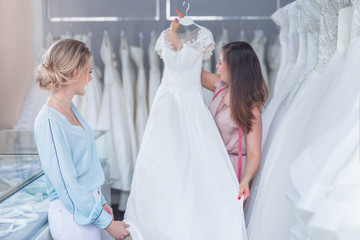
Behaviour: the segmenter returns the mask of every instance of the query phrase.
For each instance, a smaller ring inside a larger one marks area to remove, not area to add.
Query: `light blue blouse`
[[[48,185],[48,193],[51,201],[59,198],[67,209],[74,217],[74,221],[80,225],[94,224],[103,229],[109,226],[112,221],[112,216],[101,208],[106,202],[102,194],[99,202],[91,193],[96,189],[101,187],[105,180],[103,171],[96,150],[94,137],[91,129],[82,117],[74,105],[71,103],[71,108],[77,118],[83,127],[72,125],[64,115],[47,105],[43,106],[35,121],[34,131],[35,139],[39,155]]]

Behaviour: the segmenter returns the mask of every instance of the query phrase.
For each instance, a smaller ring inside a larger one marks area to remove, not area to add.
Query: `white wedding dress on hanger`
[[[274,97],[277,93],[279,87],[279,83],[281,79],[282,79],[286,68],[288,64],[289,54],[288,39],[289,35],[290,27],[288,19],[289,17],[287,13],[287,9],[288,5],[287,5],[283,7],[274,12],[271,17],[274,22],[280,27],[280,30],[279,39],[281,47],[281,59],[279,68],[277,76],[275,80],[272,85],[273,85],[272,90],[272,97]]]
[[[121,38],[119,52],[121,62],[122,70],[122,79],[124,95],[127,115],[127,121],[129,125],[128,129],[130,138],[127,140],[131,142],[131,147],[133,167],[134,167],[138,151],[138,146],[135,125],[135,78],[130,57],[130,49],[126,38],[124,34],[121,34]]]
[[[104,89],[97,129],[102,130],[109,130],[107,134],[108,140],[108,155],[111,171],[110,177],[113,182],[112,188],[120,190],[128,191],[130,190],[133,168],[131,160],[131,146],[129,140],[128,127],[125,102],[120,76],[117,70],[117,66],[113,58],[113,49],[107,32],[105,30],[100,50],[100,54],[101,58],[104,63]]]
[[[281,43],[280,45],[279,35],[277,35],[273,38],[271,43],[267,51],[267,61],[269,65],[268,89],[268,97],[267,104],[271,101],[273,94],[274,83],[278,74],[279,69],[281,61]]]
[[[337,80],[338,73],[341,68],[330,68],[327,66],[324,77],[320,74],[315,75],[306,82],[302,86],[291,105],[275,135],[264,165],[257,195],[248,227],[248,231],[250,239],[288,239],[292,236],[289,230],[297,221],[292,208],[297,193],[291,190],[293,186],[290,173],[290,166],[299,155],[304,145],[306,146],[310,142],[308,137],[313,135],[312,131],[316,130],[313,124],[318,115],[323,100],[331,86],[331,80]],[[320,7],[321,16],[320,23],[320,34],[319,41],[320,45],[318,63],[319,68],[324,66],[334,52],[331,45],[336,44],[337,28],[337,14],[339,9],[347,5],[349,1],[338,1],[316,0]],[[330,104],[326,109],[329,110],[334,106]]]
[[[221,35],[217,37],[217,41],[215,46],[214,53],[215,63],[217,63],[219,61],[221,52],[223,47],[224,46],[228,43],[229,43],[228,33],[227,29],[223,28],[222,31]],[[217,69],[214,71],[218,74],[220,73],[218,69]]]
[[[146,124],[148,117],[148,112],[147,89],[147,82],[145,73],[144,62],[144,50],[140,47],[130,46],[130,54],[131,58],[137,67],[137,72],[136,91],[136,108],[135,121],[136,125],[137,141],[140,147],[143,135],[145,130]]]
[[[85,90],[85,95],[83,96],[78,95],[74,96],[73,102],[76,106],[86,121],[93,130],[97,129],[97,124],[98,118],[100,111],[102,97],[103,87],[102,83],[100,79],[102,75],[99,68],[95,65],[92,57],[92,64],[93,68],[92,79],[88,84]],[[87,35],[80,35],[78,39],[84,42],[91,51],[91,41],[92,35],[90,31]]]
[[[349,49],[350,34],[360,30],[360,5],[357,1],[353,7],[341,9],[339,13],[339,35],[336,54],[347,54],[346,61],[337,68],[340,73],[327,82],[328,88],[318,107],[318,111],[312,122],[306,142],[307,147],[291,166],[291,177],[294,184],[294,191],[299,193],[294,205],[298,221],[291,229],[304,239],[310,238],[315,240],[326,239],[360,239],[360,219],[358,214],[360,197],[360,179],[358,174],[360,169],[359,156],[359,111],[360,85],[358,79],[360,72],[358,65],[360,58],[360,38],[356,41],[352,41]],[[306,178],[303,177],[306,172]]]
[[[242,29],[241,28],[238,39],[240,41],[247,42],[247,38],[244,30]]]
[[[264,30],[258,29],[260,30],[256,30],[255,29],[253,41],[252,39],[251,44],[259,60],[262,73],[263,77],[264,80],[266,85],[269,86],[267,70],[265,63],[265,48],[267,40],[267,39],[263,31]]]
[[[152,30],[151,35],[150,43],[148,48],[149,66],[150,67],[149,74],[149,78],[148,99],[148,105],[149,103],[148,109],[151,110],[152,104],[154,100],[157,91],[160,85],[161,79],[160,65],[160,61],[159,57],[154,50],[156,42],[157,36],[156,32]]]
[[[73,103],[82,115],[83,111],[83,106],[85,103],[83,104],[83,101],[86,102],[86,99],[83,100],[83,96],[79,95],[75,95],[72,100],[72,104]],[[71,38],[84,43],[87,44],[88,40],[86,35],[80,34],[76,34],[72,35],[68,35],[70,36],[67,38]],[[64,34],[62,38],[66,38],[66,34],[65,36]]]
[[[169,239],[174,240],[192,239],[197,240],[201,239],[212,240],[224,239],[229,240],[247,240],[244,221],[242,200],[237,199],[239,185],[230,160],[215,123],[209,111],[202,98],[200,77],[203,60],[210,58],[214,45],[213,36],[208,29],[201,27],[187,34],[179,34],[181,44],[175,52],[169,39],[169,29],[163,31],[158,39],[155,49],[164,60],[165,68],[162,81],[154,101],[140,149],[138,157],[124,221],[130,224],[129,230],[133,240]]]
[[[312,9],[313,7],[300,0],[288,8],[290,20],[290,25],[289,46],[298,46],[297,54],[290,54],[291,58],[295,58],[297,56],[295,63],[290,65],[288,69],[291,70],[282,82],[282,86],[281,87],[263,112],[262,118],[263,116],[262,155],[262,159],[265,160],[269,148],[270,148],[273,136],[279,126],[284,113],[280,111],[281,105],[299,78],[305,67],[305,62],[310,60],[307,57],[308,44],[307,43],[307,33],[305,30],[305,25],[313,24],[314,18],[309,16],[307,19],[305,14],[316,16],[317,13],[311,14]],[[302,4],[304,9],[301,14],[296,5]],[[311,57],[317,58],[317,52],[311,53]],[[297,44],[290,44],[293,40]]]
[[[273,136],[278,126],[279,125],[273,126],[273,118],[277,116],[277,110],[281,102],[280,100],[285,98],[290,89],[290,87],[285,84],[294,85],[294,83],[299,77],[300,68],[303,68],[303,62],[307,61],[311,70],[315,67],[317,58],[318,38],[318,27],[314,36],[316,41],[312,41],[311,44],[307,44],[307,40],[304,39],[307,35],[301,37],[299,53],[297,61],[298,71],[294,71],[293,78],[288,78],[281,89],[278,90],[278,94],[274,96],[262,114],[263,120],[261,161],[259,169],[253,180],[250,195],[245,206],[245,213],[247,224],[251,216],[252,209],[257,195],[264,165],[266,160],[266,164],[271,164],[267,158],[267,154],[271,145]],[[298,2],[302,4],[304,9],[302,13],[305,16],[302,16],[303,21],[300,23],[302,24],[300,34],[305,34],[304,27],[312,25],[319,26],[318,15],[319,13],[311,9],[314,6],[306,4],[310,0],[300,1]],[[294,14],[289,15],[295,18],[295,22],[299,20],[298,16]],[[309,55],[307,53],[308,50],[312,50]],[[291,29],[299,29],[290,26]],[[289,9],[289,5],[284,7]],[[298,26],[299,22],[296,22],[296,26]],[[287,18],[282,20],[284,21],[288,19]],[[293,23],[294,21],[290,21],[288,22]],[[298,10],[294,13],[298,13]]]

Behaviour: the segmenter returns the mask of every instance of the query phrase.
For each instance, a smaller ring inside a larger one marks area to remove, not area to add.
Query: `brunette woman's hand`
[[[180,25],[179,20],[180,19],[184,17],[183,13],[181,11],[177,10],[176,11],[177,15],[178,13],[179,19],[178,18],[175,18],[171,23],[170,28],[170,32],[173,33],[177,33],[181,26],[181,23]]]
[[[243,194],[244,196],[244,200],[246,200],[250,195],[249,187],[249,183],[248,181],[243,179],[240,183],[240,189],[238,197],[239,201],[241,198]]]
[[[170,26],[170,31],[169,35],[170,41],[171,42],[173,46],[175,51],[178,50],[179,44],[180,46],[180,41],[179,37],[177,33],[181,26],[178,19],[176,17],[172,22]],[[176,10],[176,11],[180,18],[184,17],[184,15],[178,10]]]

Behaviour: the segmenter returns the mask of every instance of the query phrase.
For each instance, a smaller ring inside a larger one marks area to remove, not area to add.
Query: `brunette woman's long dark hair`
[[[250,132],[252,128],[252,123],[255,117],[252,112],[252,108],[256,106],[260,108],[263,106],[267,99],[268,91],[262,75],[260,64],[257,56],[252,47],[246,42],[237,41],[229,43],[223,47],[223,58],[228,67],[230,75],[230,85],[229,85],[231,96],[230,103],[231,101],[231,114],[234,120],[242,129],[246,133]]]

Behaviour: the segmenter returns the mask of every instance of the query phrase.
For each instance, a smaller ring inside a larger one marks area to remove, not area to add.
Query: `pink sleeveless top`
[[[217,112],[219,106],[223,98],[228,90],[227,84],[219,79],[215,84],[216,89],[214,97],[209,107],[209,109],[214,119],[222,138],[237,176],[239,176],[238,170],[239,168],[239,137],[238,126],[232,118],[231,116],[230,107],[226,106]],[[245,169],[246,161],[246,146],[245,135],[242,130],[241,138],[242,137],[241,146],[242,144],[241,176],[243,175]]]

